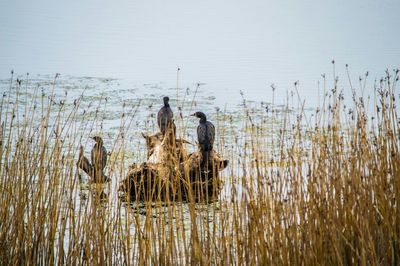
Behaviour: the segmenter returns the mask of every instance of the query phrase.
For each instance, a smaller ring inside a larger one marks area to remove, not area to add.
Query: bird
[[[103,141],[101,137],[97,136],[91,138],[96,142],[91,152],[91,157],[92,165],[94,173],[94,177],[95,181],[98,181],[104,177],[104,175],[103,171],[106,165],[107,161],[107,151],[105,147],[103,145]]]
[[[207,121],[206,115],[202,112],[195,112],[195,113],[191,115],[194,116],[198,118],[200,118],[199,124],[197,128],[197,134],[200,151],[202,152],[203,156],[208,154],[213,150],[213,146],[215,138],[215,128],[213,124],[209,121]]]
[[[169,97],[163,97],[163,101],[164,105],[159,111],[157,117],[157,122],[161,132],[163,132],[162,133],[164,137],[169,128],[173,130],[171,131],[175,134],[176,127],[174,123],[173,114],[169,104]]]

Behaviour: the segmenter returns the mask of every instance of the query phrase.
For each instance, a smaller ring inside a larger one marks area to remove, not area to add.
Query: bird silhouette
[[[194,116],[198,118],[200,118],[199,124],[197,128],[197,134],[200,151],[202,155],[202,161],[201,165],[206,167],[206,168],[210,167],[210,164],[208,164],[211,158],[211,153],[213,149],[213,146],[215,138],[215,128],[213,124],[209,121],[208,122],[206,116],[204,113],[200,112],[195,112],[195,113],[191,115]]]
[[[103,141],[101,137],[97,136],[91,138],[96,142],[91,152],[91,157],[92,165],[94,173],[94,178],[95,182],[102,180],[105,176],[103,172],[107,162],[107,151],[105,147],[103,145]]]
[[[199,143],[200,150],[205,152],[208,151],[212,151],[213,149],[213,145],[215,138],[215,128],[213,124],[209,121],[207,121],[206,115],[201,112],[197,112],[191,115],[194,116],[198,118],[200,118],[199,124],[197,128],[198,143]]]
[[[166,132],[170,129],[174,133],[174,137],[175,135],[176,127],[174,123],[173,114],[169,104],[169,97],[164,97],[163,99],[164,105],[159,111],[157,117],[157,122],[161,132],[165,137]]]

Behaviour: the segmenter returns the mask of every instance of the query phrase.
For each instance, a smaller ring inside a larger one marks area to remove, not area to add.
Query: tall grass
[[[133,159],[126,159],[127,137],[132,128],[135,107],[121,115],[120,131],[111,143],[111,154],[106,173],[114,180],[107,185],[94,185],[83,181],[76,165],[80,145],[89,146],[84,137],[101,121],[97,113],[85,114],[81,105],[84,95],[72,101],[66,97],[55,97],[54,90],[48,94],[41,92],[39,88],[29,94],[23,85],[30,80],[28,75],[25,81],[11,79],[9,91],[4,93],[1,101],[0,198],[0,261],[2,265],[14,264],[202,264],[337,265],[349,264],[372,265],[400,265],[400,216],[399,208],[400,184],[399,121],[396,103],[396,87],[399,71],[394,71],[375,84],[375,95],[370,99],[357,96],[356,89],[349,85],[353,93],[353,102],[347,106],[335,80],[331,89],[325,88],[321,106],[313,113],[304,109],[304,102],[297,93],[287,97],[288,105],[281,107],[271,104],[255,110],[244,101],[243,111],[238,118],[242,124],[236,132],[238,122],[228,112],[217,110],[215,115],[218,132],[218,151],[231,162],[223,174],[223,183],[228,184],[230,196],[207,204],[201,203],[172,201],[160,202],[126,202],[120,199],[117,188],[128,172],[127,165],[133,163]],[[93,104],[100,108],[107,108],[105,98]],[[299,109],[290,104],[290,97],[296,97]],[[188,130],[186,121],[179,121],[180,130]],[[145,152],[137,151],[135,156],[144,156]],[[58,85],[55,77],[53,89]]]

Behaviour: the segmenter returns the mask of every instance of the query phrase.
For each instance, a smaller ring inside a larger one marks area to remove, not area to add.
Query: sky
[[[282,97],[287,90],[293,89],[293,83],[298,80],[300,89],[305,98],[314,98],[322,72],[329,77],[333,75],[331,60],[335,60],[336,73],[343,82],[343,89],[348,89],[345,73],[345,64],[349,64],[351,75],[356,79],[368,70],[372,84],[374,78],[380,78],[386,69],[400,68],[400,0],[375,0],[279,1],[259,0],[237,1],[210,0],[194,1],[190,0],[102,1],[83,0],[79,1],[39,1],[0,0],[0,78],[7,78],[12,68],[16,73],[47,74],[59,73],[66,75],[123,78],[145,83],[162,82],[170,86],[176,85],[176,68],[180,68],[180,85],[191,86],[197,82],[203,82],[211,92],[219,97],[227,97],[241,90],[250,98],[258,99],[267,95],[273,83]]]

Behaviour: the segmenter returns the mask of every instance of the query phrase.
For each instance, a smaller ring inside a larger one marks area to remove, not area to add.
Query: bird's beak
[[[191,116],[195,116],[195,113],[191,114],[189,115]]]

